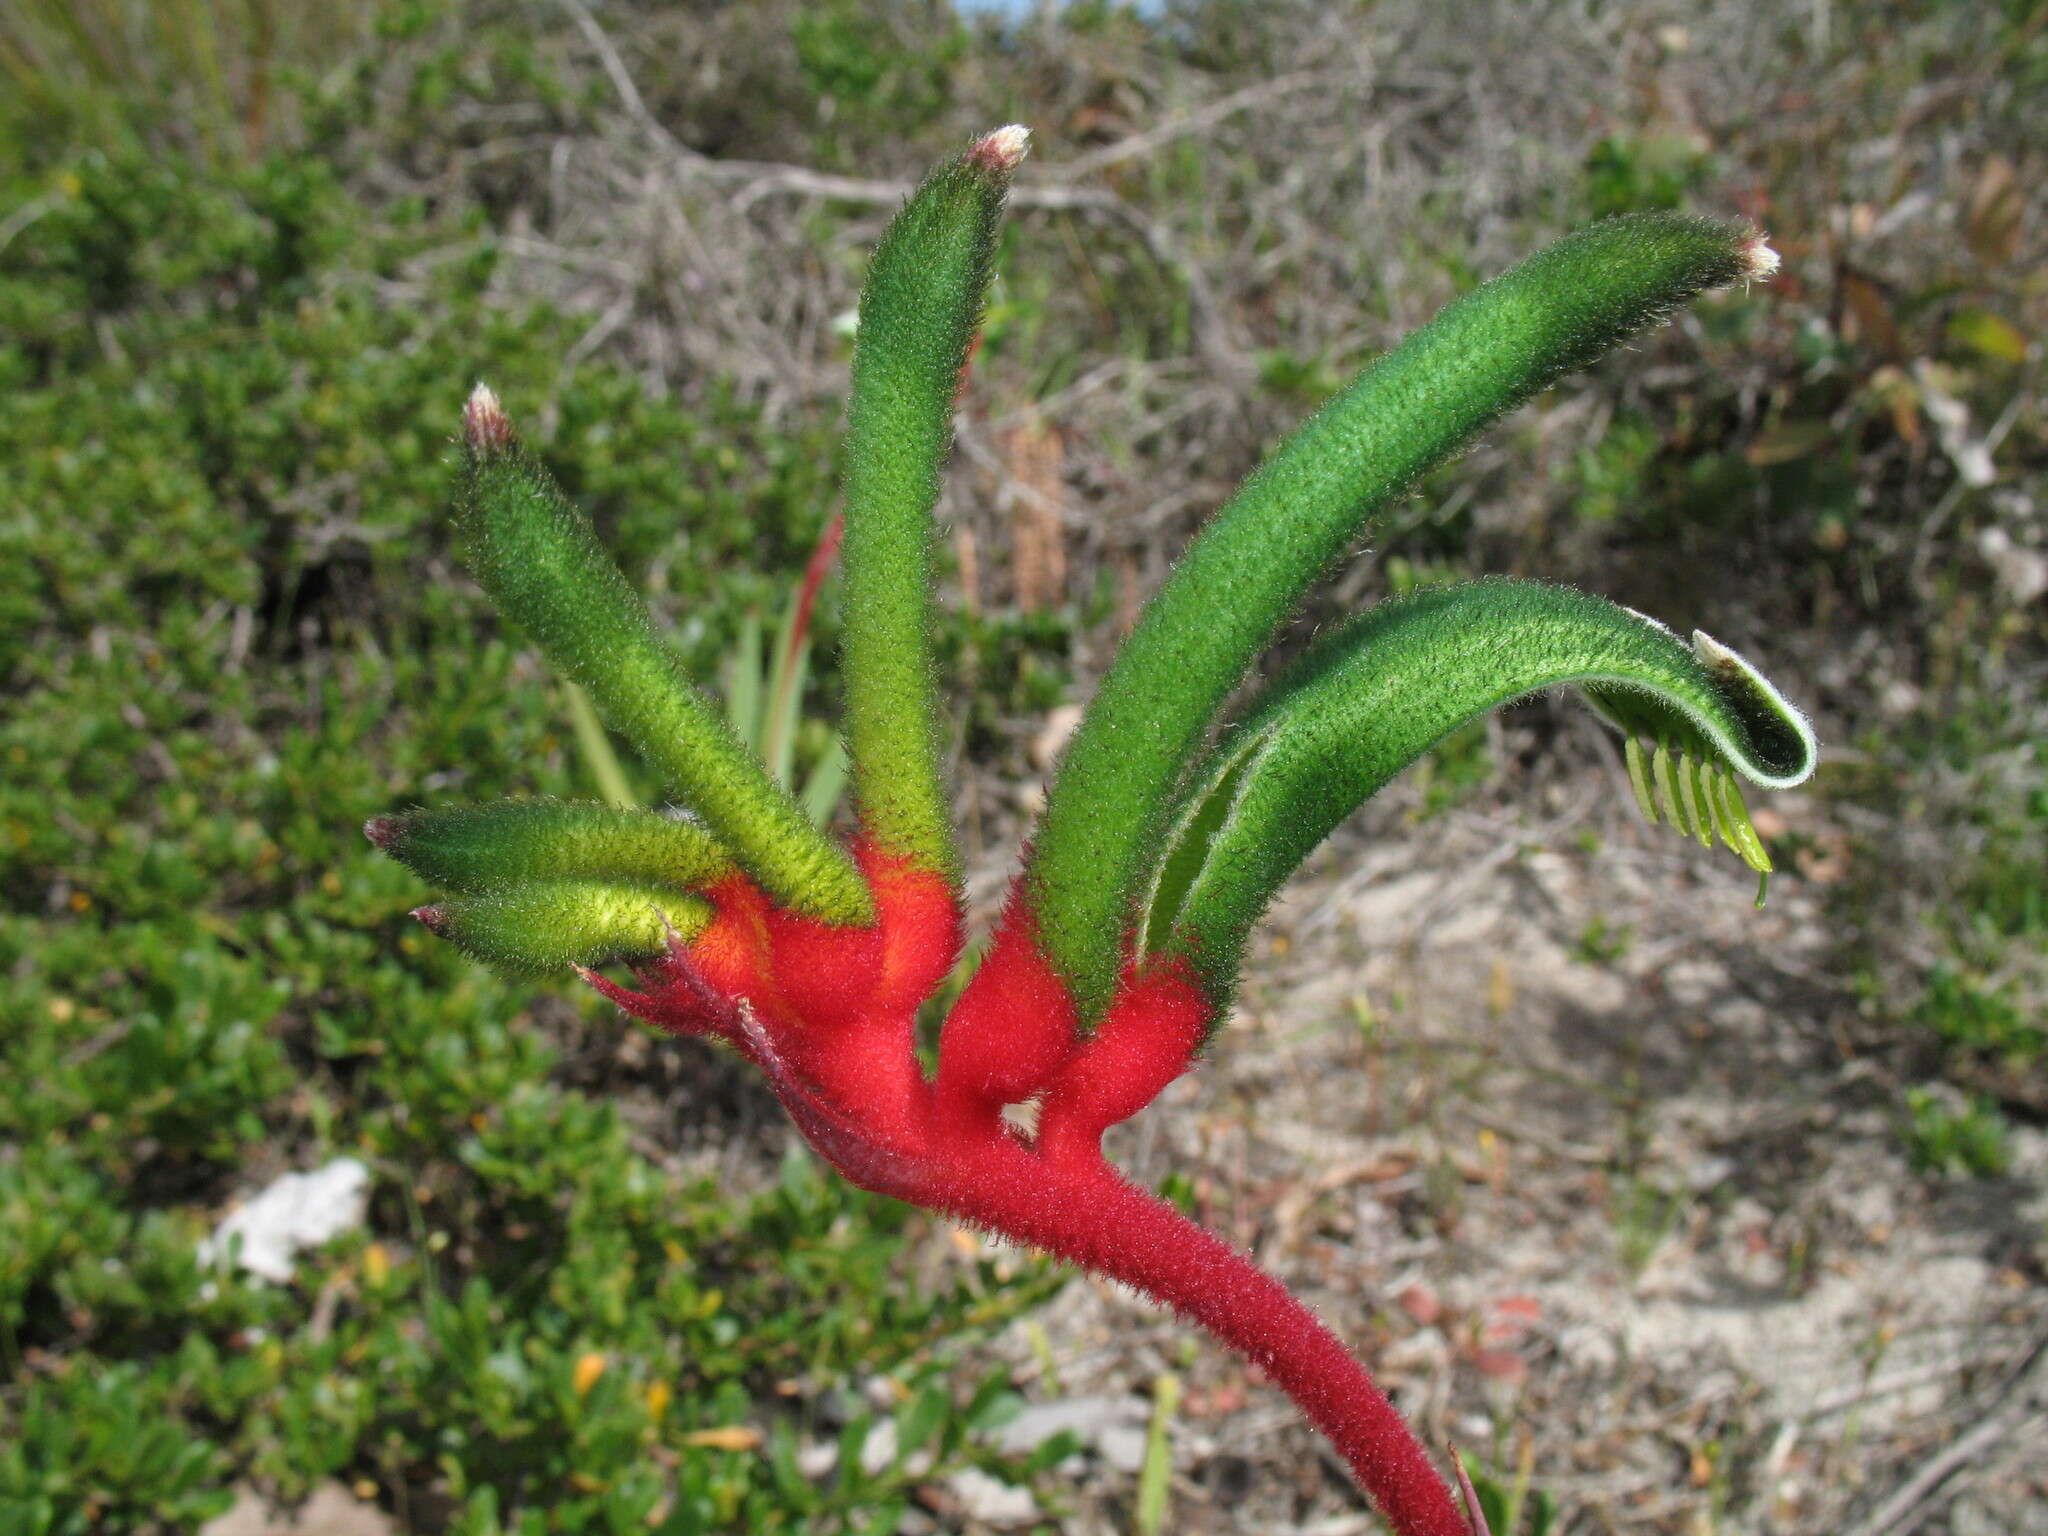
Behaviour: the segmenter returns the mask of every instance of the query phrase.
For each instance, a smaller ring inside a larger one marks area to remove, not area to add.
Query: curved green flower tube
[[[1179,805],[1147,895],[1142,948],[1188,958],[1219,1003],[1233,991],[1247,933],[1294,868],[1351,812],[1450,731],[1484,711],[1546,687],[1576,685],[1627,735],[1637,763],[1645,740],[1654,761],[1652,784],[1636,779],[1648,810],[1660,794],[1672,823],[1708,842],[1717,832],[1754,867],[1769,869],[1731,776],[1776,788],[1797,783],[1812,773],[1817,747],[1805,719],[1741,657],[1703,634],[1688,645],[1665,627],[1618,605],[1561,586],[1496,578],[1423,592],[1379,605],[1326,637],[1269,688],[1223,740]]]

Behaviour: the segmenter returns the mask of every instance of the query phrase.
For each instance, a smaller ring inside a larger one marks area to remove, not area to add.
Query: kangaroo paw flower
[[[1818,749],[1807,721],[1743,656],[1699,631],[1690,640],[1617,604],[1540,582],[1485,580],[1382,603],[1332,630],[1229,720],[1224,705],[1310,585],[1389,503],[1508,409],[1708,289],[1770,277],[1778,257],[1749,227],[1659,213],[1615,219],[1570,236],[1464,298],[1380,360],[1267,459],[1207,526],[1144,612],[1076,733],[995,936],[940,1024],[936,1072],[919,1055],[919,1016],[955,970],[964,939],[932,646],[933,516],[956,403],[987,290],[1006,190],[1029,145],[1015,125],[981,136],[919,185],[881,239],[862,293],[845,458],[843,676],[858,833],[833,839],[780,786],[796,690],[780,700],[765,762],[687,676],[621,573],[483,384],[462,407],[463,485],[457,520],[479,581],[690,815],[544,800],[381,814],[362,829],[373,845],[447,893],[412,916],[486,963],[527,975],[569,971],[632,1017],[673,1035],[718,1039],[759,1069],[807,1142],[850,1181],[1043,1250],[1142,1290],[1245,1356],[1295,1399],[1401,1536],[1487,1536],[1477,1494],[1454,1456],[1458,1495],[1358,1361],[1277,1280],[1105,1162],[1101,1139],[1188,1071],[1229,1014],[1251,928],[1304,857],[1363,802],[1461,722],[1539,689],[1573,688],[1619,733],[1642,814],[1770,872],[1736,783],[1785,788],[1812,773]],[[827,541],[795,603],[800,628],[831,555]],[[1003,1112],[1036,1104],[1036,1131],[1019,1132]]]

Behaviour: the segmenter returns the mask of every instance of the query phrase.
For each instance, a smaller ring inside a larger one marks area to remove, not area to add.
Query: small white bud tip
[[[1723,674],[1740,673],[1746,670],[1740,657],[1732,650],[1701,630],[1695,629],[1692,636],[1692,645],[1697,659],[1708,671]]]
[[[1767,242],[1766,236],[1759,234],[1742,243],[1740,251],[1743,278],[1750,281],[1768,279],[1780,269],[1781,257]]]
[[[967,153],[968,163],[983,170],[1007,176],[1015,170],[1028,152],[1031,132],[1022,125],[1013,124],[995,130],[978,140]]]
[[[514,442],[511,424],[494,392],[486,385],[479,381],[463,407],[463,432],[465,441],[472,451],[478,453],[494,453],[508,451]]]

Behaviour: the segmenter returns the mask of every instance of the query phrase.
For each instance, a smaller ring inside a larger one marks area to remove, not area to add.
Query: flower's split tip
[[[1742,277],[1746,281],[1766,280],[1778,272],[1781,265],[1781,255],[1769,244],[1766,236],[1760,231],[1741,243],[1739,250]]]
[[[977,169],[1005,176],[1012,174],[1028,153],[1031,131],[1022,125],[1011,124],[990,132],[977,141],[967,152],[967,162]]]
[[[655,999],[648,994],[625,987],[609,979],[590,967],[573,963],[570,968],[577,978],[619,1008],[630,1017],[652,1025],[680,1038],[694,1036],[706,1032],[692,1022],[678,1020],[667,1011],[659,1008]]]
[[[1473,1536],[1491,1536],[1490,1528],[1475,1488],[1470,1479],[1461,1453],[1453,1447],[1451,1454],[1461,1496]]]
[[[508,452],[513,442],[512,426],[497,396],[488,386],[480,381],[475,386],[463,407],[463,432],[465,444],[478,455]]]
[[[397,836],[397,818],[387,815],[377,815],[364,822],[362,830],[367,840],[380,849],[388,849]]]
[[[650,1019],[650,1001],[646,995],[612,981],[591,967],[573,963],[570,970],[582,982],[618,1006],[630,1016],[643,1019]]]
[[[656,1000],[647,994],[624,987],[586,966],[578,964],[571,966],[572,972],[584,983],[633,1018],[679,1037],[693,1037],[706,1032],[693,1021],[680,1020],[657,1006]]]
[[[1691,644],[1697,658],[1706,669],[1718,677],[1739,676],[1743,669],[1740,659],[1735,652],[1703,631],[1696,628],[1692,633]]]
[[[425,905],[412,910],[409,915],[437,937],[446,937],[449,926],[447,915],[441,907],[433,905]]]

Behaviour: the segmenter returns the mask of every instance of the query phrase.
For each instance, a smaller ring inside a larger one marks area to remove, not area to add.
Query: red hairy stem
[[[1331,1441],[1373,1502],[1400,1536],[1472,1536],[1473,1529],[1419,1442],[1362,1365],[1311,1311],[1242,1254],[1165,1202],[1129,1183],[1098,1154],[1074,1144],[1061,1149],[1026,1145],[997,1120],[972,1125],[954,1116],[933,1119],[915,1151],[869,1138],[843,1113],[798,1088],[767,1059],[769,1075],[811,1146],[859,1186],[930,1208],[1133,1287],[1205,1329],[1263,1370]]]
[[[934,1202],[952,1214],[1138,1289],[1204,1328],[1261,1368],[1330,1440],[1390,1525],[1404,1536],[1470,1536],[1470,1527],[1423,1448],[1364,1368],[1313,1313],[1241,1253],[1164,1202],[1130,1184],[1102,1159],[1060,1159],[1057,1166],[1010,1139],[983,1142],[968,1153],[966,1171],[947,1179]]]
[[[1013,903],[999,937],[942,1036],[938,1100],[949,1112],[936,1130],[935,1163],[945,1171],[923,1202],[1138,1289],[1209,1331],[1265,1371],[1333,1442],[1372,1499],[1402,1536],[1469,1536],[1471,1529],[1419,1443],[1360,1363],[1305,1306],[1229,1244],[1122,1177],[1100,1154],[1102,1131],[1138,1112],[1192,1063],[1213,1012],[1194,976],[1178,963],[1126,971],[1115,999],[1093,1037],[1060,1053],[1032,1047],[1049,1033],[1067,1036],[1075,1008],[1038,949],[1019,903]],[[1027,1147],[999,1122],[1000,1101],[1044,1089],[1035,1141]],[[1009,1042],[1018,1067],[1008,1074],[990,1067],[995,1041]],[[982,1115],[967,1109],[963,1087],[983,1089]]]

